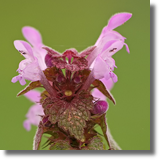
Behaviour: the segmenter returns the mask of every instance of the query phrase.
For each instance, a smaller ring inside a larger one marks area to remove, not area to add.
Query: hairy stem
[[[107,128],[107,134],[109,146],[110,150],[114,150],[112,149],[117,150],[122,150],[117,143],[113,138],[110,132],[109,128]]]
[[[98,55],[98,51],[97,53],[98,48],[96,48],[90,53],[92,54],[89,54],[87,58],[86,58],[88,62],[88,66],[90,67],[93,62]]]
[[[42,70],[41,73],[41,80],[40,81],[41,83],[50,95],[50,96],[55,97],[56,97],[56,92],[49,83],[46,77],[43,72]]]
[[[95,79],[93,75],[93,70],[92,70],[88,77],[83,86],[80,90],[84,90],[82,89],[87,90],[88,89]]]

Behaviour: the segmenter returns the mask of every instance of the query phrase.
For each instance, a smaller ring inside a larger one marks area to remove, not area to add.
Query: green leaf
[[[89,150],[104,150],[104,146],[101,138],[97,136],[95,137],[93,137],[93,138],[88,145]]]
[[[72,146],[71,148],[70,144],[68,140],[58,140],[52,144],[49,149],[52,150],[72,150]]]
[[[70,135],[83,142],[84,141],[85,141],[84,133],[84,129],[86,126],[86,120],[87,122],[90,118],[90,111],[93,107],[93,98],[88,92],[84,92],[85,91],[82,92],[70,102],[67,102],[63,100],[57,99],[55,98],[54,100],[49,97],[46,98],[43,102],[42,106],[44,109],[44,111],[45,115],[49,117],[48,119],[52,124],[56,124],[58,121],[58,126],[64,130],[66,132],[68,132],[69,130]]]
[[[106,132],[107,134],[107,127],[105,114],[103,114],[100,118],[100,123],[99,124],[102,130],[103,134],[105,138],[108,143],[108,145],[110,145],[108,139]]]
[[[65,111],[63,112],[59,118],[59,120],[58,125],[66,131],[69,131],[70,134],[74,136],[74,137],[82,142],[86,141],[85,140],[84,133],[84,129],[86,126],[86,120],[87,122],[90,118],[90,111],[93,107],[93,101],[92,103],[93,98],[91,95],[86,92],[81,92],[79,96],[80,97],[74,98],[71,102],[73,103],[69,103],[69,106],[67,106]]]
[[[42,83],[41,85],[40,81],[34,81],[36,82],[31,82],[26,88],[17,94],[17,96],[23,95],[24,94],[28,92],[33,89],[34,89],[38,87],[42,87]]]
[[[109,150],[121,150],[121,149],[117,143],[113,138],[107,125],[105,114],[103,114],[100,119],[101,119],[100,124],[100,126],[102,130],[104,136],[109,146]]]
[[[96,79],[92,84],[101,92],[107,97],[115,104],[115,101],[113,97],[109,91],[110,90],[107,90],[103,83],[99,80]]]
[[[59,118],[59,122],[58,123],[59,127],[63,128],[65,131],[69,131],[71,133],[69,134],[73,136],[77,139],[83,142],[84,140],[85,142],[84,131],[84,127],[86,126],[86,122],[89,118],[90,117],[90,113],[86,109],[81,106],[83,108],[80,108],[80,106],[75,107],[74,105],[70,105],[61,115]]]
[[[63,113],[67,106],[65,102],[60,100],[58,101],[53,101],[55,102],[51,101],[49,103],[49,98],[47,102],[46,101],[47,99],[44,101],[49,104],[46,105],[45,103],[46,106],[44,111],[46,115],[50,115],[49,116],[48,120],[53,124],[55,124],[59,119],[62,113]],[[44,108],[44,103],[43,106]]]
[[[101,138],[97,136],[93,137],[87,145],[87,146],[82,148],[82,150],[105,150],[105,147]]]

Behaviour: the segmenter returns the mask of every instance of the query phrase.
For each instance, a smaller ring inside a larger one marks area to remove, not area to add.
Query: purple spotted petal
[[[31,44],[33,45],[31,46],[38,47],[41,45],[42,45],[42,41],[41,34],[40,35],[39,31],[32,27],[27,26],[22,28],[22,32],[27,41]]]
[[[20,75],[13,77],[11,81],[13,83],[15,83],[20,80]]]
[[[122,45],[126,45],[126,49],[129,54],[129,49],[127,45],[127,44],[124,43],[124,41],[126,38],[122,36],[122,35],[117,32],[112,29],[114,29],[119,26],[121,25],[131,18],[132,14],[130,13],[118,13],[111,17],[109,21],[107,26],[103,28],[103,29],[98,39],[95,44],[96,48],[92,52],[87,58],[88,62],[89,67],[93,63],[97,56],[103,52],[103,57],[105,52],[105,56],[112,56],[114,54],[124,46]],[[116,40],[117,42],[114,41]],[[101,57],[103,58],[102,55]],[[113,43],[115,44],[112,44]]]
[[[91,65],[97,56],[103,52],[105,52],[106,49],[108,53],[111,49],[111,52],[114,46],[114,48],[118,47],[117,48],[119,47],[114,44],[116,44],[116,42],[121,42],[120,45],[121,43],[124,44],[124,40],[125,38],[117,32],[115,31],[110,31],[108,32],[103,34],[103,32],[102,32],[95,45],[96,45],[96,47],[91,54],[87,57],[89,67]],[[114,52],[115,54],[115,49]]]
[[[115,64],[115,60],[111,57],[105,57],[105,61],[113,72],[114,68],[114,67],[118,68],[117,67]]]
[[[31,46],[26,42],[25,41],[15,40],[14,43],[15,48],[27,59],[35,60],[34,59],[33,52]]]
[[[112,79],[114,83],[117,82],[118,78],[117,77],[112,71],[111,68],[112,70],[112,66],[108,66],[110,65],[108,64],[99,56],[98,56],[95,61],[93,71],[93,75],[95,79],[99,79],[104,78],[107,80],[110,78],[112,78]]]
[[[102,51],[100,52],[104,52],[106,50],[111,49],[113,44],[115,44],[115,42],[119,41],[117,40],[111,40],[106,43],[105,44],[103,47]]]
[[[120,40],[114,40],[109,42],[112,42],[109,44],[112,44],[108,47],[107,45],[108,48],[107,49],[104,45],[103,51],[102,49],[101,57],[105,60],[107,56],[111,56],[110,57],[120,50],[121,50],[124,44],[124,42]]]
[[[116,74],[112,72],[110,72],[110,76],[112,79],[115,84],[118,80],[118,78]]]
[[[15,82],[19,81],[21,85],[25,85],[26,83],[26,82],[22,75],[18,75],[18,76],[13,77],[11,81],[13,83],[17,83]]]

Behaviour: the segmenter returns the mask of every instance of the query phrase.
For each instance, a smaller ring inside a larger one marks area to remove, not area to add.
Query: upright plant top
[[[43,134],[49,134],[50,136],[47,140],[44,147],[49,146],[49,150],[103,150],[107,149],[102,140],[103,136],[106,140],[110,150],[119,150],[120,148],[110,134],[106,119],[106,113],[109,106],[106,100],[106,97],[112,101],[115,105],[115,100],[109,91],[112,87],[114,83],[118,81],[117,75],[114,72],[115,60],[111,57],[125,45],[128,53],[129,53],[128,45],[123,41],[127,39],[117,32],[113,30],[124,23],[131,18],[132,14],[130,13],[118,13],[111,17],[107,26],[104,27],[96,43],[92,46],[79,53],[78,53],[76,49],[67,49],[64,53],[60,53],[42,43],[42,39],[40,33],[35,29],[31,27],[23,27],[22,32],[24,36],[28,41],[29,43],[19,40],[14,41],[14,47],[26,58],[20,62],[18,70],[19,75],[12,78],[13,83],[19,81],[21,85],[25,85],[27,80],[31,81],[31,83],[17,95],[24,95],[29,99],[35,103],[29,110],[26,116],[28,118],[24,122],[24,127],[28,130],[30,130],[32,124],[38,126],[33,145],[33,149],[36,150],[40,149],[40,143]],[[103,135],[97,132],[95,128],[96,124],[102,128]],[[38,86],[44,88],[44,91],[41,93],[35,90]]]

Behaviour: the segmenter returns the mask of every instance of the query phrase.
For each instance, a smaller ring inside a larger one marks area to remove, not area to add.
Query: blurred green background
[[[75,48],[80,51],[94,44],[100,34],[102,29],[112,15],[118,12],[131,12],[133,15],[129,21],[115,30],[121,33],[127,39],[126,42],[129,46],[131,54],[126,53],[125,47],[113,56],[118,67],[115,71],[119,78],[113,89],[111,91],[117,102],[115,107],[111,102],[107,115],[109,126],[113,136],[123,150],[150,150],[150,1],[148,0],[63,0],[29,0],[25,1],[19,0],[1,0],[0,3],[0,47],[1,54],[0,59],[1,81],[0,86],[1,90],[0,95],[0,149],[9,150],[31,150],[36,127],[33,125],[31,131],[27,132],[23,127],[23,121],[25,120],[25,116],[32,103],[22,96],[23,97],[16,98],[17,93],[25,87],[17,83],[13,84],[11,81],[12,77],[18,74],[16,72],[19,63],[23,58],[14,47],[13,41],[18,39],[25,40],[21,32],[21,27],[28,25],[33,26],[41,32],[44,44],[62,52],[66,49],[71,48]]]

